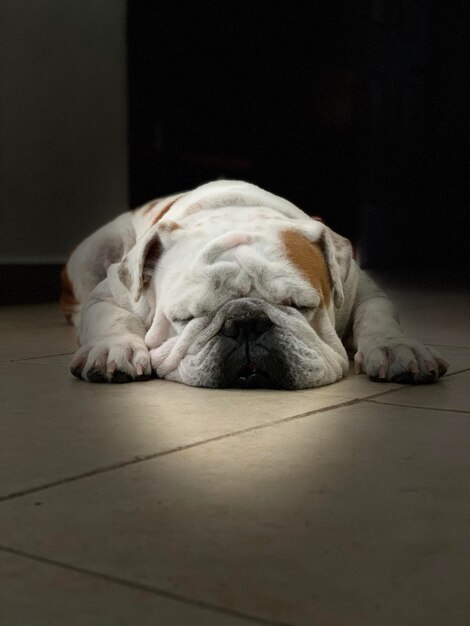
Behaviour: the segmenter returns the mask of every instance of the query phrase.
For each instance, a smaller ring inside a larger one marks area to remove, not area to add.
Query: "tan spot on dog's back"
[[[294,264],[301,274],[321,293],[323,303],[327,306],[330,300],[330,277],[325,259],[319,245],[310,241],[303,235],[293,230],[286,230],[281,232],[281,240],[286,250],[288,259]]]
[[[152,225],[156,224],[157,222],[163,218],[163,217],[169,210],[173,205],[181,196],[182,195],[178,196],[172,200],[162,208],[159,212],[152,220]]]
[[[162,198],[159,198],[155,200],[150,202],[145,208],[143,211],[143,213],[144,215],[149,213],[158,203],[162,201]]]

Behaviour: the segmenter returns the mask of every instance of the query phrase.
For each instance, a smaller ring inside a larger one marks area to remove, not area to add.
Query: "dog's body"
[[[379,380],[398,380],[404,382],[429,382],[445,372],[447,365],[436,352],[403,335],[388,299],[356,265],[349,242],[287,201],[250,184],[237,181],[215,181],[188,192],[153,201],[132,212],[124,213],[83,241],[72,254],[63,273],[64,290],[61,303],[67,317],[78,329],[79,346],[71,365],[74,375],[93,382],[125,382],[149,377],[153,369],[159,377],[202,387],[280,387],[290,389],[308,388],[333,383],[347,374],[348,362],[345,345],[354,350],[356,370]]]

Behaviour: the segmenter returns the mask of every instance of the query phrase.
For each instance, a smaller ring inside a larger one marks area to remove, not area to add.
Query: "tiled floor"
[[[0,626],[113,626],[117,625],[228,626],[247,624],[283,624],[313,626],[458,626],[470,623],[470,527],[470,298],[462,293],[434,293],[417,291],[396,294],[406,304],[401,323],[417,337],[437,347],[451,363],[450,373],[437,384],[414,388],[379,384],[353,375],[340,383],[317,390],[294,392],[195,389],[157,380],[131,385],[90,385],[71,378],[67,364],[76,342],[54,305],[4,308],[0,313],[2,334],[0,448]]]

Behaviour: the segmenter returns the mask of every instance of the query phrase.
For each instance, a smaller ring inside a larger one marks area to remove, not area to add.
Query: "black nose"
[[[271,321],[265,316],[256,316],[258,317],[244,318],[230,318],[226,320],[220,332],[225,336],[240,340],[255,339],[270,329],[273,325]]]

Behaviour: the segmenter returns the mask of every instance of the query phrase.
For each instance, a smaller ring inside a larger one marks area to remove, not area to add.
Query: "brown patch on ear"
[[[322,300],[325,305],[329,304],[331,292],[329,272],[327,266],[324,256],[319,245],[310,241],[303,235],[293,230],[286,230],[281,232],[281,240],[286,250],[288,258],[307,279],[322,295]]]
[[[152,221],[152,225],[156,224],[169,210],[173,205],[181,196],[181,195],[175,198],[162,208],[158,214],[154,217]]]
[[[75,296],[72,284],[69,278],[66,267],[65,265],[60,274],[62,289],[59,304],[63,312],[68,323],[72,325],[72,315],[78,311],[79,302]]]

